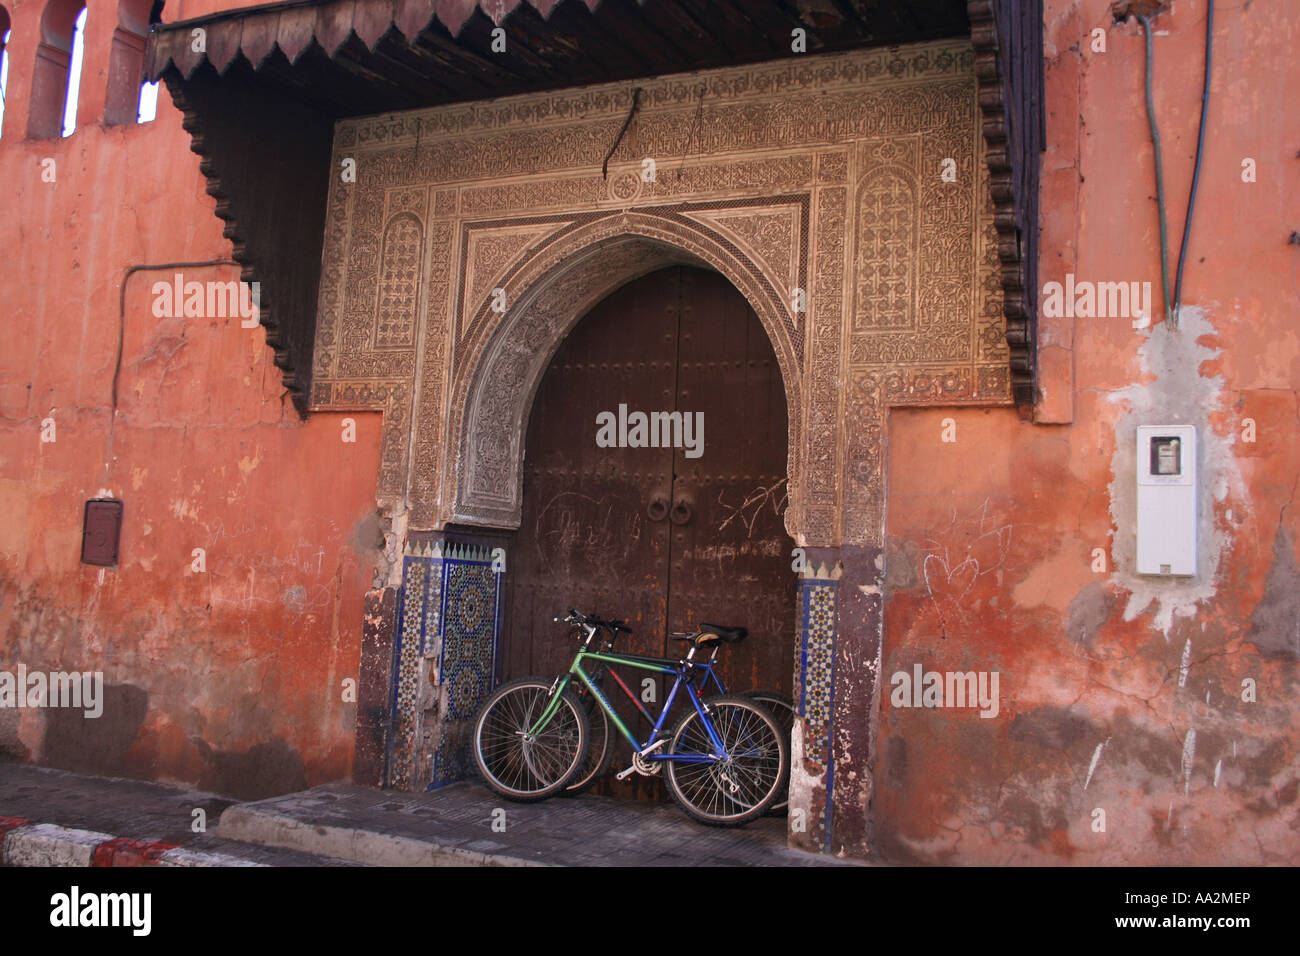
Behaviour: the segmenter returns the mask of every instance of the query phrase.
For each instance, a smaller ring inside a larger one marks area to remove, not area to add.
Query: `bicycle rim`
[[[476,761],[485,779],[499,794],[516,799],[539,799],[560,790],[585,757],[588,740],[586,716],[568,691],[561,696],[559,707],[545,729],[530,739],[528,733],[546,708],[550,695],[550,682],[525,680],[503,687],[489,701],[476,723],[474,744]]]
[[[671,793],[688,814],[703,822],[718,825],[737,825],[761,815],[774,799],[784,778],[788,763],[788,751],[775,720],[761,706],[742,697],[710,700],[710,719],[722,743],[726,758],[715,762],[667,761],[666,778]],[[714,753],[712,741],[698,712],[692,712],[683,719],[675,732],[670,753],[678,755],[710,755]]]
[[[791,699],[775,691],[759,690],[745,692],[743,696],[764,706],[775,720],[782,733],[792,762],[791,737],[795,713]],[[766,812],[771,815],[779,815],[788,810],[788,770],[773,802]]]
[[[589,700],[587,714],[589,726],[589,744],[586,760],[567,784],[564,791],[566,795],[574,795],[584,792],[594,785],[607,768],[614,745],[614,739],[608,719],[602,707],[593,700]]]

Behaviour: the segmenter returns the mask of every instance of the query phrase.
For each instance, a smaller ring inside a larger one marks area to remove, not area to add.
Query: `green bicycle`
[[[585,629],[586,637],[566,673],[555,679],[525,678],[502,685],[485,702],[474,724],[474,756],[480,772],[493,791],[515,801],[535,801],[560,793],[585,766],[591,733],[586,709],[573,688],[580,685],[595,701],[604,718],[633,746],[633,765],[620,776],[636,773],[648,776],[662,772],[671,797],[692,818],[711,825],[736,826],[764,814],[782,792],[788,776],[789,752],[784,731],[765,706],[748,697],[725,695],[702,699],[694,683],[700,667],[712,668],[712,661],[694,661],[695,647],[708,648],[744,639],[744,629],[705,625],[693,636],[689,655],[678,661],[612,652],[592,645],[600,629],[612,625],[628,630],[621,622],[606,622],[571,609],[562,621]],[[623,722],[583,665],[588,662],[622,665],[675,677],[648,738],[642,742]],[[683,691],[692,705],[669,734],[664,727],[675,699]]]

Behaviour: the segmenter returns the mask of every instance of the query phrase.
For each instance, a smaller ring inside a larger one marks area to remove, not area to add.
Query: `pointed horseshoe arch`
[[[751,304],[771,340],[782,375],[789,414],[788,457],[790,505],[786,513],[787,530],[795,536],[801,480],[801,335],[777,284],[753,261],[717,232],[675,213],[625,212],[559,230],[496,285],[505,290],[508,309],[503,315],[491,312],[490,296],[478,304],[466,327],[478,330],[465,345],[469,358],[453,378],[450,431],[456,446],[450,457],[450,486],[455,488],[451,522],[489,527],[518,528],[521,513],[524,437],[534,396],[552,357],[567,334],[593,305],[627,282],[668,265],[687,264],[713,269],[726,277]]]

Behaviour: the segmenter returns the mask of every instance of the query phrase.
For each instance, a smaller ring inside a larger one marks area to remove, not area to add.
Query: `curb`
[[[192,850],[184,847],[179,847],[166,852],[159,857],[157,865],[165,867],[243,867],[266,868],[268,864],[255,862],[220,852]]]
[[[7,866],[22,867],[91,866],[96,848],[115,839],[110,835],[93,831],[68,828],[52,824],[34,823],[6,831],[0,854],[0,862]]]
[[[190,867],[265,866],[221,853],[190,850],[172,843],[142,841],[86,830],[33,822],[24,818],[0,817],[0,866],[25,867],[116,867],[171,866]]]
[[[105,867],[124,866],[144,866],[157,865],[159,860],[167,851],[178,848],[178,844],[158,842],[154,843],[123,838],[116,838],[96,847],[92,854],[92,865]]]
[[[500,854],[443,845],[433,842],[345,827],[309,824],[294,818],[245,805],[236,804],[226,809],[219,819],[218,832],[223,838],[292,850],[374,866],[399,867],[434,866],[495,866],[514,867],[549,866],[553,864]]]

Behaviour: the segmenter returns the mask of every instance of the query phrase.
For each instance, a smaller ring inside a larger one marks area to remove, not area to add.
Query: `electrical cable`
[[[608,164],[610,159],[616,151],[637,112],[642,88],[637,86],[633,91],[631,108],[612,146],[604,158],[602,166],[602,178],[607,180]]]
[[[1293,259],[1293,267],[1291,277],[1294,292],[1298,301],[1300,301],[1300,283],[1297,283],[1297,273],[1300,272],[1300,249],[1297,249]],[[1300,246],[1300,231],[1293,231],[1288,241],[1290,245]]]
[[[239,267],[239,263],[227,258],[220,258],[198,261],[184,261],[150,264],[138,264],[128,267],[124,272],[119,292],[119,322],[116,353],[111,388],[111,410],[116,413],[118,406],[118,384],[123,354],[125,315],[125,304],[127,281],[134,273],[142,271],[156,271],[181,268],[195,268],[225,265]]]
[[[1145,75],[1145,96],[1150,132],[1153,144],[1160,232],[1160,252],[1163,296],[1167,322],[1171,317],[1170,308],[1171,304],[1168,263],[1166,213],[1163,182],[1160,140],[1154,110],[1152,84],[1153,48],[1151,24],[1145,15],[1138,14],[1137,18],[1144,30],[1146,58]]]
[[[1194,168],[1174,288],[1173,307],[1173,322],[1177,327],[1179,310],[1181,302],[1181,287],[1185,261],[1190,235],[1194,205],[1197,191],[1206,131],[1212,64],[1212,35],[1214,16],[1214,0],[1208,0],[1206,28],[1204,80],[1199,131]]]
[[[128,267],[124,272],[119,291],[119,318],[115,359],[111,385],[111,411],[108,425],[107,442],[104,465],[105,483],[110,472],[119,399],[118,390],[124,348],[125,306],[127,282],[134,273],[145,271],[153,271],[182,268],[195,268],[225,265],[239,267],[239,263],[226,258],[197,261],[184,261],[150,264],[138,264]]]

